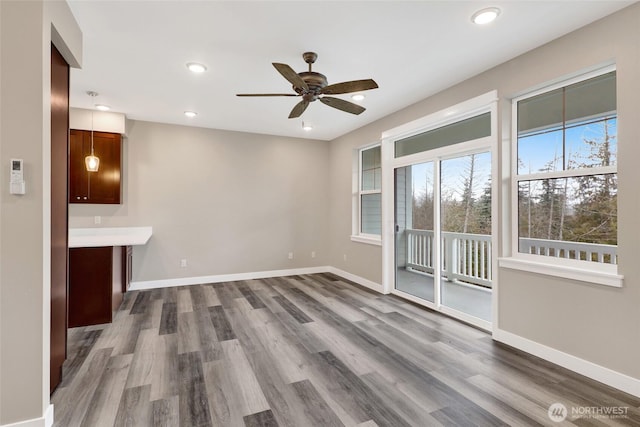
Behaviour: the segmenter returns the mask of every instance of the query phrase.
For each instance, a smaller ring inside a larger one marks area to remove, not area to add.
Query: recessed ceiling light
[[[197,113],[193,111],[185,111],[184,114],[187,117],[192,118],[197,116]]]
[[[106,105],[102,104],[95,104],[95,108],[101,111],[106,111],[110,110],[110,107]]]
[[[500,13],[500,9],[495,7],[491,7],[482,9],[474,13],[471,18],[472,22],[478,25],[484,25],[494,21],[498,17]]]
[[[193,72],[196,73],[202,73],[206,71],[207,69],[205,65],[199,63],[191,62],[186,64],[188,69]]]
[[[311,131],[313,128],[313,126],[309,124],[305,124],[304,120],[302,123],[302,127],[304,131]]]
[[[355,94],[351,96],[352,100],[357,101],[361,101],[366,97],[362,94]]]

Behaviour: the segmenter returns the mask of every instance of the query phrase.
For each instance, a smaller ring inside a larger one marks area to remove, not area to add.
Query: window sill
[[[369,237],[358,235],[351,235],[350,237],[351,241],[373,245],[381,246],[382,245],[381,238],[379,237]]]
[[[623,287],[623,276],[615,273],[593,268],[581,268],[570,266],[519,258],[512,257],[508,258],[498,258],[499,267],[524,271],[575,280],[590,283],[620,288]]]

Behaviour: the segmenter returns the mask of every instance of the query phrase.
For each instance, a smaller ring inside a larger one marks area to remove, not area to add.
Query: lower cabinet
[[[69,248],[69,303],[68,328],[112,322],[113,313],[119,308],[131,277],[131,256],[130,247],[110,246],[106,247]]]

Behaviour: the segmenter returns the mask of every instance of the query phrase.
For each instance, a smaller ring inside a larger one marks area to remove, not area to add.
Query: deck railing
[[[609,264],[617,264],[617,246],[612,245],[574,242],[552,240],[528,238],[519,238],[519,251],[523,253],[535,254],[569,259],[584,260]]]
[[[456,280],[491,288],[492,278],[492,244],[490,235],[446,232],[441,232],[441,238],[442,256],[440,270],[442,276],[448,280]],[[617,247],[612,245],[595,244],[541,239],[519,238],[520,252],[572,259],[585,260],[596,262],[613,264],[617,264]],[[407,259],[406,266],[414,270],[434,274],[434,234],[432,230],[426,230],[406,229],[407,251]]]
[[[449,280],[457,280],[487,287],[491,287],[492,274],[491,245],[491,235],[486,235],[463,233],[441,232],[441,245],[444,255],[441,260],[441,275]],[[407,229],[407,267],[420,271],[433,274],[434,268],[433,238],[434,234],[432,230],[423,230]]]

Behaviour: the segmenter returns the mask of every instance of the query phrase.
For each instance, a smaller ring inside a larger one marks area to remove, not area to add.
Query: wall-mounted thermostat
[[[10,171],[10,194],[14,194],[21,195],[25,194],[25,190],[23,159],[11,159]]]

